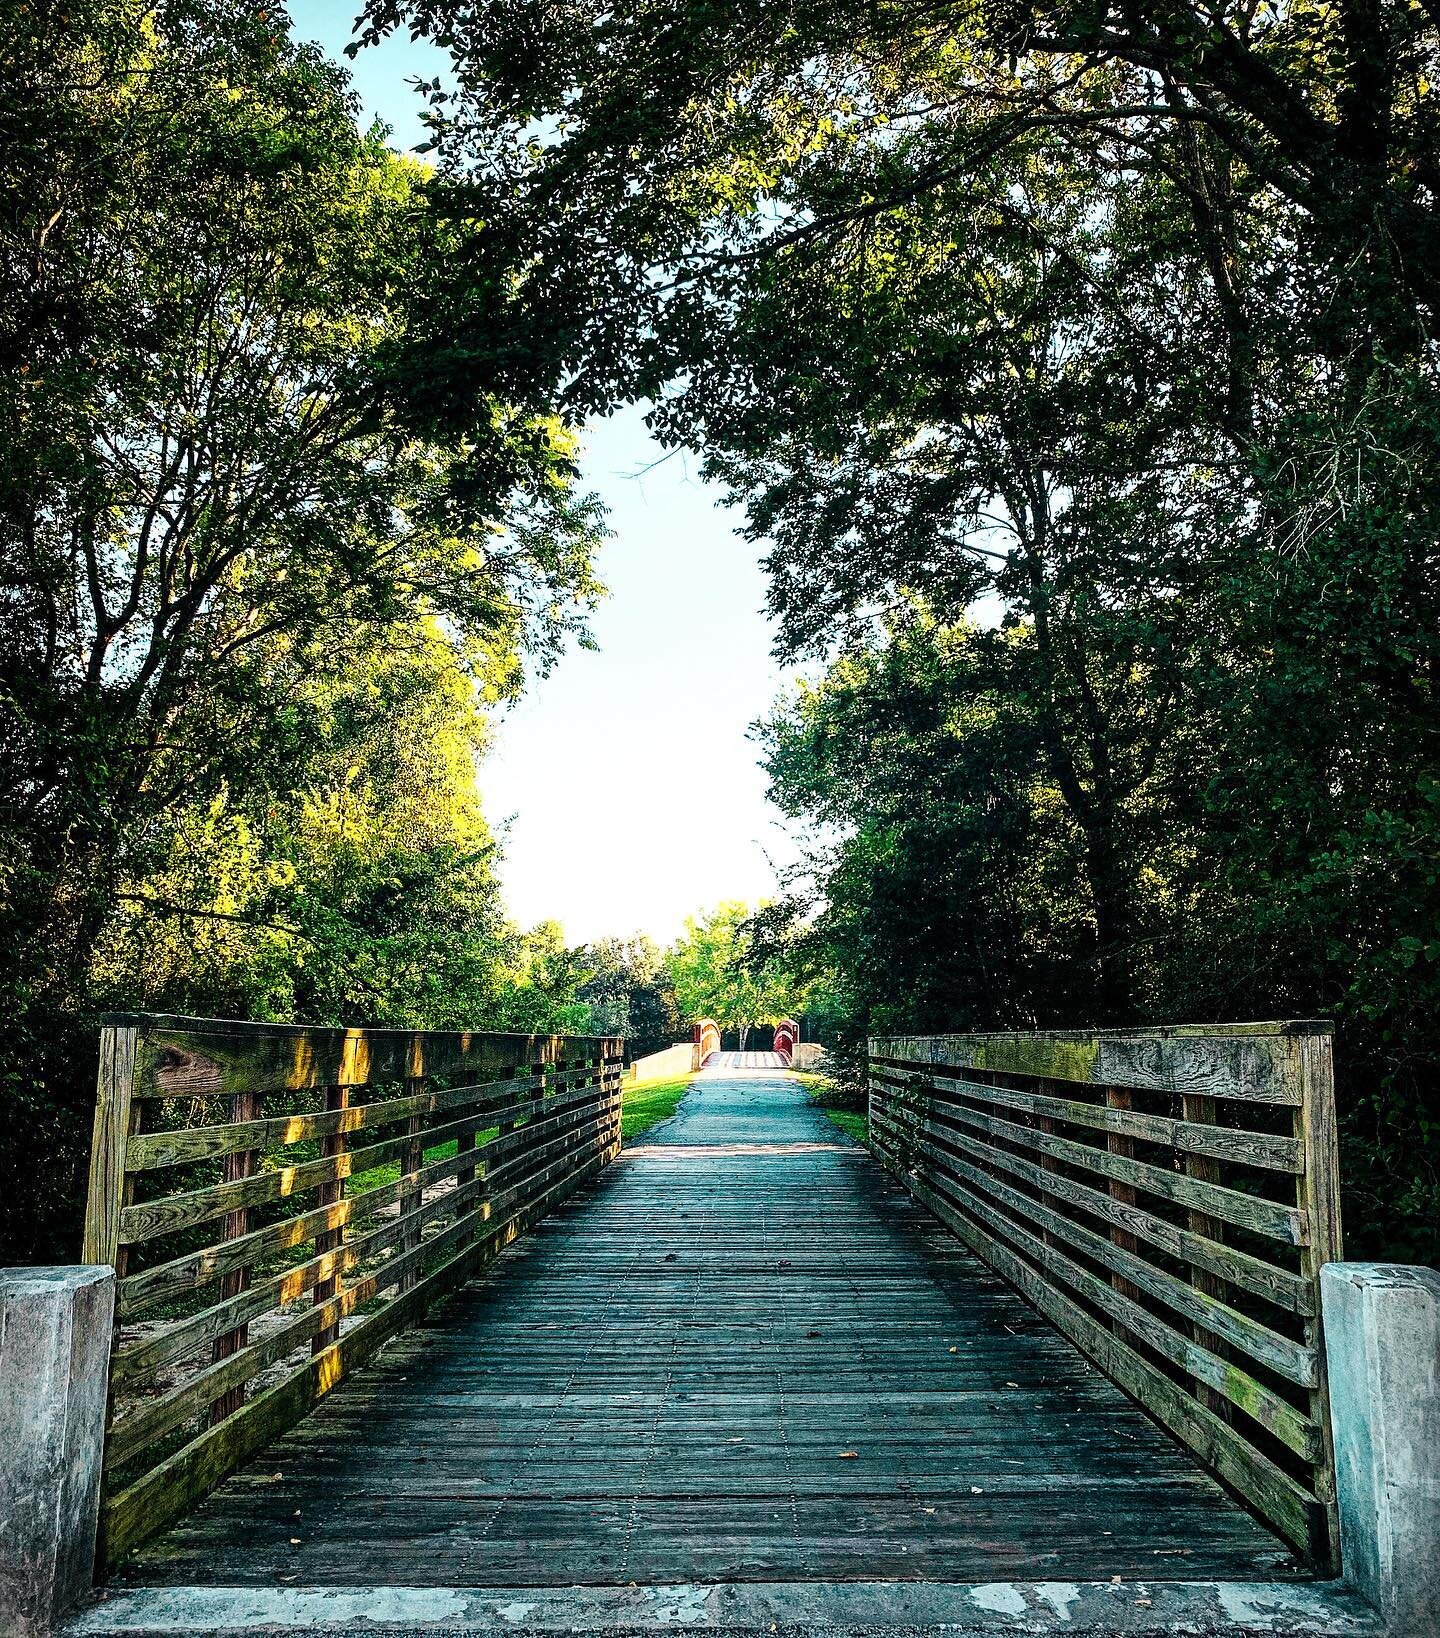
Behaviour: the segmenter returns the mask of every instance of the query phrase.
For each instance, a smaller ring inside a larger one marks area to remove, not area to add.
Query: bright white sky
[[[636,409],[590,430],[585,480],[609,505],[615,537],[600,555],[600,574],[613,593],[593,621],[600,653],[572,651],[499,722],[496,747],[480,772],[481,789],[492,824],[510,820],[502,874],[509,911],[523,925],[558,919],[572,943],[642,930],[667,943],[687,915],[727,897],[754,901],[775,891],[775,865],[794,854],[770,803],[746,726],[769,708],[784,680],[769,654],[771,634],[764,615],[765,578],[716,487],[701,482],[683,453],[662,458]],[[392,127],[397,148],[423,139],[407,79],[444,72],[446,55],[402,37],[359,55],[349,66],[366,111]],[[355,0],[293,0],[296,31],[338,57],[349,36]]]

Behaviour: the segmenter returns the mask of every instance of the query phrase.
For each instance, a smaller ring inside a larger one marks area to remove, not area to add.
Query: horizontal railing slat
[[[1306,1242],[1305,1215],[1296,1208],[1246,1194],[1065,1138],[1044,1133],[958,1104],[948,1104],[941,1108],[932,1108],[931,1118],[939,1123],[959,1122],[1006,1141],[1211,1215],[1256,1234],[1295,1246]]]
[[[1203,1325],[1207,1330],[1299,1386],[1312,1386],[1316,1379],[1315,1351],[1289,1339],[1191,1286],[1028,1196],[988,1176],[983,1171],[920,1140],[928,1156],[943,1169],[992,1194],[1048,1232],[1060,1238],[1129,1281],[1176,1312]]]
[[[244,1206],[252,1206],[299,1194],[403,1158],[413,1140],[408,1136],[397,1136],[365,1147],[270,1170],[235,1182],[215,1184],[169,1197],[125,1207],[120,1216],[120,1241],[127,1246],[208,1221]],[[506,1117],[500,1112],[483,1109],[425,1130],[421,1135],[426,1148],[437,1147],[452,1139],[480,1132]]]
[[[249,1121],[139,1133],[129,1139],[126,1154],[127,1168],[133,1172],[192,1163],[250,1149],[283,1147],[323,1136],[352,1133],[462,1106],[489,1107],[489,1097],[505,1097],[535,1084],[532,1077],[487,1083],[473,1083],[363,1104]],[[571,1084],[596,1072],[590,1065],[549,1077],[546,1091]],[[496,1105],[497,1116],[505,1118],[504,1108]]]
[[[986,1235],[969,1218],[917,1179],[908,1185],[981,1258],[1011,1282],[1048,1319],[1232,1487],[1252,1502],[1292,1544],[1302,1547],[1316,1540],[1322,1528],[1323,1506],[1317,1497],[1241,1438],[1226,1422],[1204,1407],[1124,1341],[1113,1335],[1072,1299],[1057,1290],[1011,1248]]]
[[[890,1059],[928,1066],[979,1069],[1063,1081],[1175,1093],[1201,1094],[1243,1101],[1298,1106],[1302,1092],[1285,1047],[1294,1031],[1318,1026],[1276,1024],[1241,1032],[1217,1026],[1163,1031],[1064,1032],[877,1039],[872,1044],[871,1059]]]
[[[300,1028],[134,1016],[107,1033],[86,1247],[117,1265],[119,1333],[112,1357],[102,1552],[113,1563],[303,1413],[372,1350],[613,1158],[619,1149],[623,1045],[618,1039]],[[156,1321],[177,1305],[195,1311]]]
[[[1315,1299],[1312,1286],[1301,1277],[1192,1230],[1160,1219],[1141,1207],[1123,1201],[1004,1150],[990,1148],[960,1130],[947,1131],[945,1143],[971,1157],[1002,1168],[1051,1195],[1142,1238],[1169,1255],[1215,1275],[1294,1314],[1313,1314]],[[883,1125],[887,1117],[877,1110],[873,1118]]]
[[[420,1315],[436,1297],[472,1276],[520,1231],[585,1181],[611,1158],[614,1150],[594,1154],[533,1201],[498,1225],[487,1226],[483,1237],[460,1250],[390,1305],[362,1318],[327,1349],[215,1427],[203,1433],[123,1491],[107,1499],[102,1508],[102,1533],[111,1562],[123,1558],[141,1541],[180,1515],[243,1461],[300,1418],[390,1338]],[[375,1295],[379,1288],[364,1280],[334,1299],[333,1317],[338,1320]]]
[[[969,1167],[961,1180],[931,1179],[938,1192],[1007,1240],[1013,1248],[1118,1319],[1130,1334],[1156,1348],[1188,1372],[1203,1378],[1235,1407],[1300,1454],[1312,1459],[1320,1452],[1320,1436],[1310,1419],[1251,1375],[1211,1352],[1043,1240],[1038,1234],[999,1211],[971,1189],[978,1187],[1010,1206],[1013,1193]]]
[[[936,1074],[925,1079],[938,1091],[1117,1134],[1122,1134],[1173,1147],[1178,1153],[1210,1156],[1236,1164],[1295,1173],[1303,1169],[1303,1147],[1295,1138],[1226,1128],[1047,1096]],[[914,1070],[896,1071],[879,1064],[871,1072],[902,1085],[916,1076]]]
[[[872,1147],[905,1186],[1246,1500],[1292,1546],[1329,1570],[1336,1566],[1337,1527],[1318,1296],[1318,1269],[1339,1251],[1329,1027],[1303,1020],[1295,1024],[873,1039],[869,1044],[869,1130]]]

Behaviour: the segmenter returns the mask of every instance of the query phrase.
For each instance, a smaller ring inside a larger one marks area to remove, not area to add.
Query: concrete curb
[[[1110,1635],[1284,1635],[1289,1638],[1373,1638],[1383,1630],[1375,1613],[1341,1584],[1153,1582],[1114,1583],[1018,1582],[983,1583],[784,1583],[554,1588],[299,1588],[185,1587],[120,1589],[76,1615],[62,1630],[67,1638],[165,1638],[174,1634],[231,1638],[265,1633],[316,1634],[352,1633],[405,1638],[434,1634],[664,1633],[677,1630],[803,1634],[932,1631],[988,1638],[1065,1634],[1067,1638]]]

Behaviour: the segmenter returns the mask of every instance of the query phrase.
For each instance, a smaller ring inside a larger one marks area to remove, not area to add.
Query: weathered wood
[[[142,1541],[183,1512],[250,1455],[294,1423],[392,1337],[420,1316],[430,1304],[467,1278],[611,1157],[600,1153],[572,1171],[525,1210],[449,1257],[402,1297],[360,1319],[340,1339],[283,1382],[256,1397],[224,1423],[207,1431],[102,1506],[101,1526],[102,1555],[109,1564],[119,1563]],[[368,1279],[354,1284],[335,1299],[338,1320],[377,1292]],[[450,1231],[458,1238],[471,1227],[468,1215]]]
[[[108,1514],[116,1542],[133,1541],[168,1474],[180,1474],[180,1501],[252,1436],[309,1396],[296,1385],[313,1375],[327,1389],[369,1339],[388,1334],[440,1287],[443,1270],[494,1252],[551,1203],[612,1158],[618,1147],[618,1096],[605,1085],[604,1064],[618,1049],[614,1042],[456,1032],[325,1030],[136,1018],[111,1025],[105,1038],[88,1244],[110,1243],[121,1274],[121,1324],[214,1281],[217,1299],[168,1325],[121,1337],[113,1351],[108,1475],[137,1475]],[[218,1219],[218,1239],[130,1275],[124,1269],[127,1247],[199,1228]],[[203,1119],[223,1099],[225,1119],[176,1131],[134,1131],[144,1097],[175,1100]],[[267,1089],[323,1091],[325,1110],[264,1118],[258,1100]],[[164,1169],[220,1162],[223,1180],[198,1187],[165,1187]],[[353,1194],[357,1174],[394,1163],[401,1175]],[[166,1451],[208,1411],[210,1424],[172,1459]],[[282,1379],[247,1404],[247,1384],[279,1367]],[[319,1158],[294,1160],[288,1146],[319,1140]],[[150,1173],[147,1198],[134,1200],[134,1179]],[[128,1404],[163,1372],[162,1391]],[[255,1227],[249,1214],[262,1206],[277,1220]],[[308,1366],[289,1363],[297,1348],[313,1355]],[[311,1306],[298,1313],[287,1307],[308,1293]],[[453,1141],[457,1152],[426,1159]]]
[[[117,1347],[112,1362],[112,1378],[116,1385],[128,1390],[150,1380],[163,1365],[190,1353],[210,1339],[245,1324],[269,1311],[282,1308],[312,1290],[316,1304],[326,1302],[335,1289],[335,1282],[369,1253],[392,1242],[401,1231],[399,1220],[350,1243],[337,1239],[338,1228],[315,1235],[315,1255],[272,1275],[242,1291],[176,1323],[164,1331]],[[512,1134],[508,1151],[513,1158],[488,1170],[483,1181],[504,1189],[562,1148],[601,1130],[599,1120],[564,1128],[548,1142],[521,1148]],[[439,1164],[450,1173],[458,1171],[459,1155]],[[469,1192],[476,1179],[457,1177],[458,1189]],[[333,1211],[340,1203],[334,1201],[320,1211]]]
[[[148,1544],[130,1574],[147,1584],[485,1586],[670,1584],[738,1578],[991,1581],[1216,1576],[1250,1581],[1276,1575],[1280,1545],[1223,1493],[1198,1464],[834,1129],[782,1072],[731,1077],[724,1067],[694,1084],[675,1117],[540,1228],[530,1245],[449,1301],[443,1322],[396,1340],[359,1376],[259,1453],[176,1528]]]
[[[1128,1335],[1206,1382],[1223,1402],[1234,1405],[1298,1453],[1312,1460],[1321,1452],[1320,1434],[1313,1422],[1253,1376],[1197,1344],[1137,1300],[1099,1278],[1024,1226],[995,1209],[984,1196],[992,1196],[1001,1204],[1024,1210],[1015,1191],[966,1166],[959,1177],[937,1177],[931,1180],[937,1192],[956,1207],[969,1211],[981,1224],[1007,1241],[1013,1248],[1094,1303],[1116,1321],[1116,1335]]]
[[[1291,1245],[1304,1244],[1308,1230],[1304,1213],[1296,1208],[1221,1186],[1195,1181],[1183,1175],[1066,1138],[1050,1136],[957,1103],[931,1108],[930,1118],[941,1124],[959,1122],[1018,1146],[1038,1151],[1105,1177],[1220,1218],[1252,1232]]]
[[[1208,1184],[1221,1181],[1221,1168],[1217,1159],[1205,1152],[1187,1151],[1183,1162],[1186,1174]],[[1186,1121],[1204,1125],[1214,1125],[1217,1107],[1215,1099],[1199,1095],[1186,1095],[1182,1101],[1182,1111]],[[1223,1419],[1229,1419],[1228,1401],[1203,1374],[1196,1377],[1196,1394],[1200,1403]],[[1223,1223],[1208,1214],[1192,1210],[1186,1216],[1191,1230],[1213,1241],[1222,1240],[1224,1233]],[[1206,1296],[1222,1299],[1227,1295],[1225,1285],[1212,1271],[1192,1267],[1191,1283]],[[1212,1338],[1203,1325],[1197,1322],[1191,1328],[1196,1341],[1209,1346],[1223,1359],[1225,1345]],[[1291,1138],[1296,1154],[1295,1172],[1303,1169],[1303,1145]],[[1317,1450],[1305,1453],[1313,1458],[1321,1453]]]
[[[1340,1202],[1338,1133],[1335,1106],[1332,1037],[1329,1031],[1296,1039],[1291,1045],[1294,1071],[1303,1092],[1295,1120],[1295,1136],[1303,1144],[1309,1163],[1297,1182],[1297,1203],[1312,1225],[1308,1243],[1302,1252],[1302,1275],[1317,1283],[1322,1265],[1343,1260]],[[1310,1398],[1310,1412],[1325,1441],[1324,1459],[1317,1468],[1316,1488],[1324,1504],[1324,1515],[1316,1521],[1310,1552],[1316,1562],[1336,1570],[1340,1564],[1339,1518],[1335,1492],[1333,1439],[1321,1309],[1318,1304],[1306,1323],[1306,1339],[1316,1352],[1319,1368]]]
[[[990,1236],[924,1184],[913,1178],[908,1185],[977,1255],[1012,1283],[1035,1307],[1177,1437],[1192,1449],[1300,1552],[1308,1552],[1324,1505],[1272,1462],[1237,1437],[1232,1429],[1204,1408],[1130,1346],[1092,1318],[1071,1299],[1061,1294],[1011,1249]]]
[[[936,1168],[985,1187],[1010,1206],[1112,1272],[1112,1285],[1138,1308],[1142,1294],[1154,1298],[1176,1312],[1202,1323],[1206,1328],[1297,1385],[1307,1387],[1316,1382],[1317,1366],[1314,1350],[1288,1338],[1222,1302],[1195,1290],[1189,1283],[1149,1264],[1136,1252],[1086,1228],[1052,1208],[993,1179],[975,1167],[920,1139],[917,1145]]]
[[[279,1167],[241,1181],[215,1184],[137,1204],[121,1212],[119,1233],[122,1244],[142,1243],[199,1224],[234,1210],[294,1196],[344,1181],[348,1176],[394,1161],[402,1161],[412,1141],[403,1134],[357,1149],[329,1153],[316,1160]],[[424,1137],[426,1148],[436,1147],[454,1138],[471,1141],[505,1115],[503,1111],[483,1110],[427,1128]],[[538,1099],[509,1108],[535,1108]],[[576,1096],[588,1096],[589,1088]]]
[[[1338,1253],[1338,1194],[1328,1025],[988,1037],[907,1038],[873,1041],[869,1078],[872,1139],[887,1165],[971,1244],[1170,1427],[1192,1445],[1319,1566],[1335,1566],[1333,1476],[1316,1285],[1320,1262]],[[1245,1103],[1280,1105],[1292,1113],[1291,1132],[1246,1130]],[[1279,1242],[1265,1257],[1225,1243],[1232,1229]],[[1266,1172],[1294,1176],[1289,1200],[1267,1194]],[[1057,1095],[1054,1081],[1083,1082],[1094,1089],[1087,1100]],[[1235,1360],[1251,1360],[1301,1392],[1282,1391]],[[1250,1297],[1262,1297],[1279,1311],[1272,1325],[1254,1317]],[[1029,1085],[991,1085],[995,1073],[1030,1078]],[[1062,1133],[1064,1127],[1103,1134],[1088,1141]],[[1102,1233],[1076,1220],[1081,1215],[1104,1224]],[[955,1065],[984,1075],[954,1075]]]
[[[881,1038],[870,1041],[870,1058],[904,1063],[973,1068],[1041,1078],[1176,1093],[1192,1092],[1245,1101],[1297,1105],[1301,1092],[1286,1045],[1292,1035],[1324,1030],[1327,1026],[1310,1021],[1239,1028],[1199,1026],[1147,1031],[1052,1032],[958,1036]]]
[[[1214,1097],[1186,1097],[1186,1103],[1212,1111],[1208,1120],[1180,1120],[1135,1111],[1112,1103],[1092,1104],[931,1073],[920,1076],[934,1086],[938,1096],[950,1093],[1068,1123],[1137,1138],[1171,1147],[1183,1155],[1213,1156],[1236,1164],[1296,1173],[1303,1169],[1303,1147],[1295,1138],[1219,1127],[1213,1123]],[[880,1065],[873,1072],[880,1078],[901,1081],[916,1071],[893,1072]]]
[[[362,1220],[396,1201],[407,1192],[428,1187],[454,1175],[463,1162],[452,1155],[429,1162],[415,1174],[403,1174],[393,1182],[358,1195],[350,1195],[330,1206],[318,1207],[252,1232],[241,1240],[210,1245],[126,1277],[120,1285],[120,1305],[123,1316],[133,1318],[155,1304],[206,1283],[234,1267],[247,1266],[259,1260],[303,1244],[319,1233]]]
[[[254,1170],[258,1155],[256,1150],[250,1149],[227,1154],[224,1169],[225,1182],[237,1182],[249,1177]],[[212,1347],[212,1361],[217,1363],[242,1350],[248,1341],[247,1327],[242,1325],[217,1337]],[[222,1421],[243,1403],[243,1385],[229,1386],[210,1406],[211,1424]],[[252,1121],[258,1114],[263,1093],[237,1093],[232,1100],[232,1119],[238,1124]],[[241,1267],[222,1277],[219,1290],[222,1300],[238,1296],[249,1286],[250,1278],[249,1267]],[[249,1209],[243,1208],[226,1215],[221,1239],[232,1240],[243,1238],[249,1231]]]
[[[240,1150],[274,1148],[342,1133],[349,1134],[460,1107],[493,1112],[497,1119],[506,1119],[518,1092],[530,1097],[531,1080],[513,1078],[496,1082],[474,1082],[361,1104],[344,1103],[328,1110],[277,1117],[267,1120],[162,1130],[139,1134],[128,1142],[126,1168],[132,1172],[192,1163]]]
[[[108,1026],[102,1031],[82,1255],[84,1263],[115,1265],[120,1244],[120,1222],[126,1182],[126,1152],[131,1126],[132,1102],[137,1065],[137,1029],[127,1026]]]
[[[363,1085],[401,1081],[416,1074],[428,1077],[483,1073],[494,1079],[498,1065],[554,1061],[567,1041],[599,1051],[603,1038],[425,1030],[420,1056],[416,1059],[416,1031],[380,1029],[330,1029],[139,1014],[113,1014],[106,1023],[143,1028],[152,1052],[137,1090],[138,1096],[165,1097],[320,1088],[334,1084]]]
[[[1314,1287],[1301,1276],[1161,1219],[1139,1207],[1122,1206],[1103,1193],[1009,1152],[992,1148],[959,1131],[950,1131],[943,1139],[948,1147],[1012,1173],[1060,1201],[1073,1205],[1092,1215],[1124,1227],[1167,1254],[1214,1273],[1221,1278],[1294,1314],[1313,1313],[1315,1298]],[[894,1129],[883,1104],[872,1106],[871,1118],[879,1132]]]

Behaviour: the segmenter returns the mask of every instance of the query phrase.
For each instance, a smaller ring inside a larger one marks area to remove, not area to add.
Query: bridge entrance
[[[119,1581],[153,1586],[310,1587],[526,1587],[759,1581],[1078,1582],[1118,1579],[1270,1581],[1304,1574],[1286,1550],[1127,1398],[810,1104],[803,1089],[768,1056],[721,1054],[697,1080],[676,1117],[634,1144],[419,1328],[409,1332],[122,1568]]]

